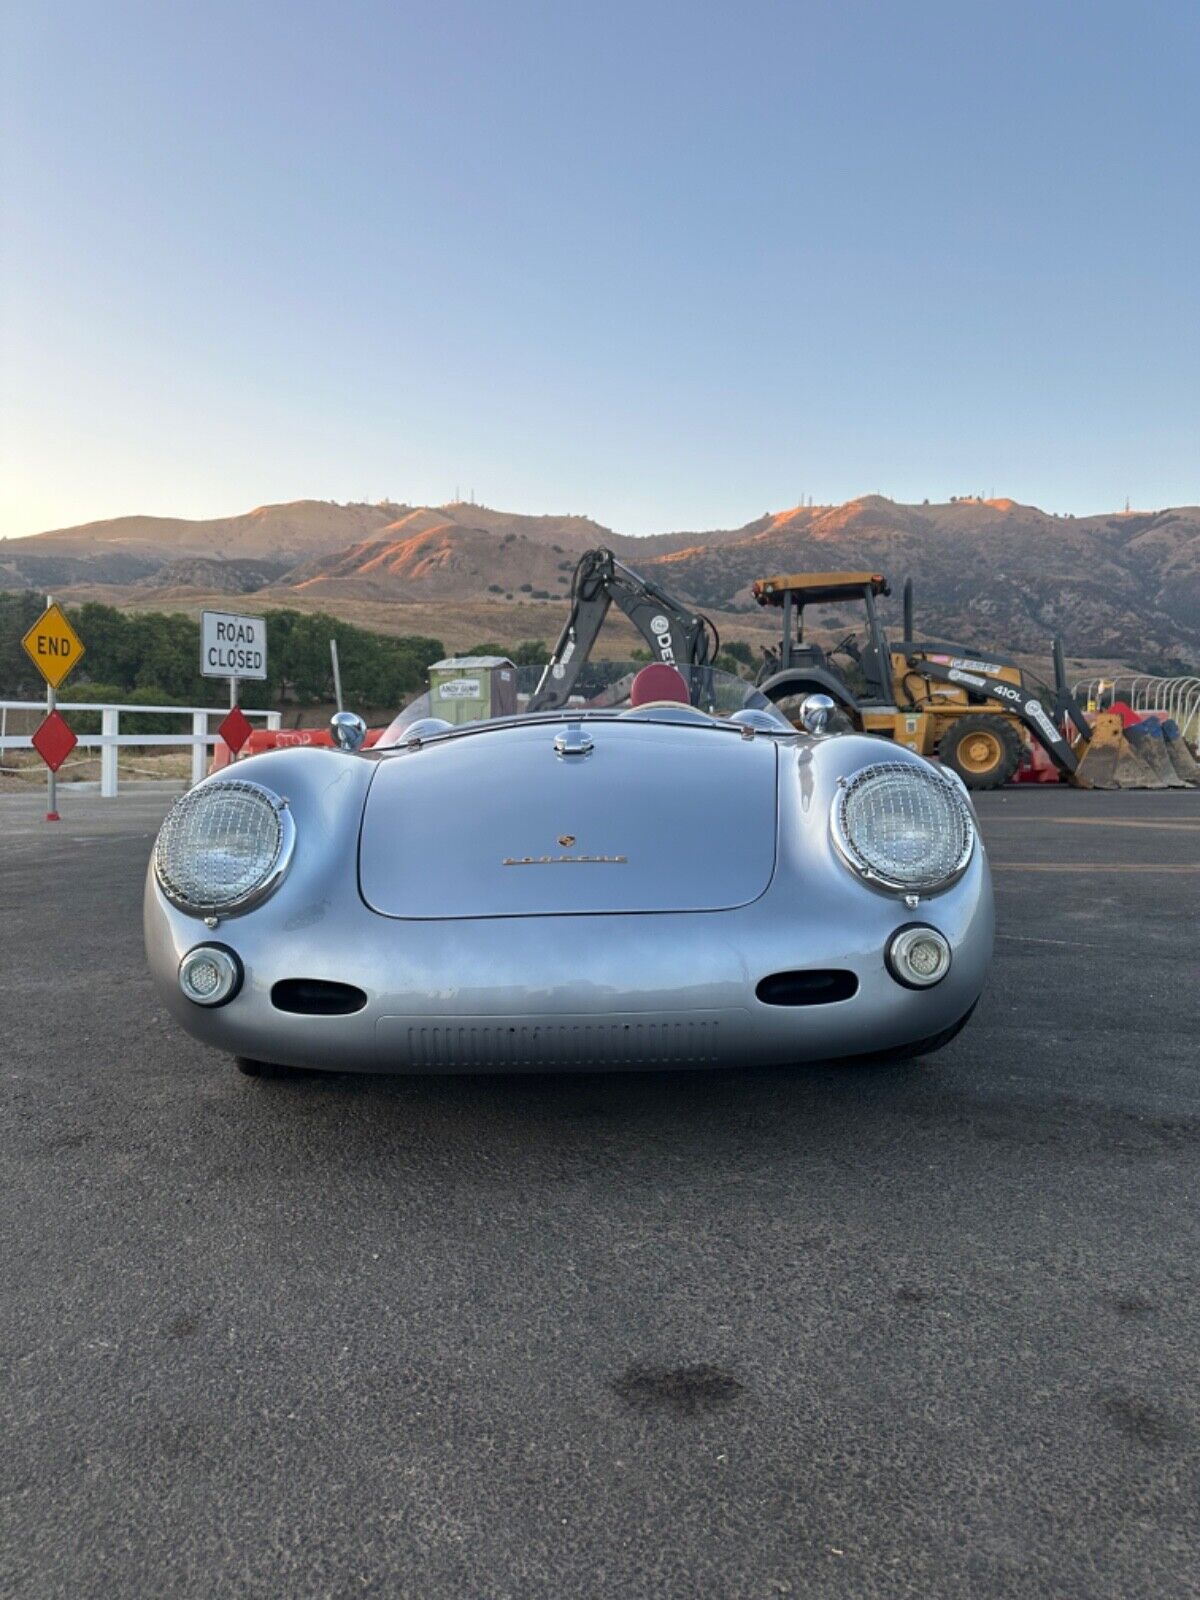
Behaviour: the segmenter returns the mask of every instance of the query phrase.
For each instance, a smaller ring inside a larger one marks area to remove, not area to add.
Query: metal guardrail
[[[210,730],[209,718],[224,719],[229,708],[127,705],[70,701],[60,703],[59,710],[68,715],[74,711],[98,711],[102,714],[100,735],[79,735],[78,747],[100,750],[100,792],[102,797],[115,797],[118,792],[118,752],[122,748],[187,746],[192,748],[191,784],[197,783],[205,776],[208,751],[219,742],[219,735]],[[192,732],[183,734],[125,734],[120,731],[121,718],[126,717],[165,714],[191,718]],[[40,718],[46,714],[45,701],[0,700],[0,754],[9,749],[32,749],[30,734],[15,735],[8,732],[9,712],[34,712]],[[268,730],[280,730],[282,714],[278,711],[244,710],[248,718],[263,718]]]
[[[1102,695],[1125,701],[1135,711],[1162,713],[1175,721],[1185,737],[1194,743],[1200,738],[1200,676],[1162,677],[1149,674],[1126,673],[1111,677],[1099,676],[1078,682],[1073,687],[1073,695],[1084,703],[1099,700]]]

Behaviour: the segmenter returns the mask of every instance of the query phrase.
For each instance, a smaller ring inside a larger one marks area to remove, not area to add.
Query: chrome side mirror
[[[362,717],[355,713],[343,710],[335,713],[330,720],[331,731],[334,743],[337,747],[350,752],[358,751],[366,740],[367,726]]]
[[[800,706],[799,713],[801,724],[808,733],[818,737],[826,734],[829,730],[828,726],[835,709],[835,704],[831,697],[817,692],[805,697]]]

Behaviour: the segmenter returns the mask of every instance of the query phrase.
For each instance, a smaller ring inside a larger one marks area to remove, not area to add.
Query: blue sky
[[[7,7],[0,74],[3,203],[0,533],[12,535],[133,511],[202,517],[298,497],[442,502],[459,490],[510,510],[582,512],[627,532],[739,524],[769,508],[878,491],[904,500],[993,491],[1073,512],[1200,501],[1200,7],[1179,3],[696,3],[263,3],[28,0]]]

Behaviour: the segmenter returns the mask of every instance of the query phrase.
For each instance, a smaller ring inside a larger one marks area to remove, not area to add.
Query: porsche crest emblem
[[[540,856],[506,857],[502,861],[503,866],[555,865],[562,864],[627,864],[629,858],[624,855],[561,854],[555,855],[545,854]],[[565,833],[556,837],[558,845],[564,849],[568,849],[576,843],[577,835]]]

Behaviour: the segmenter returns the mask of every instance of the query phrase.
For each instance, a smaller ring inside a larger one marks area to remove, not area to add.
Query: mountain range
[[[893,620],[903,577],[916,580],[919,633],[968,645],[1044,656],[1050,635],[1061,632],[1072,657],[1121,661],[1154,669],[1200,662],[1200,506],[1066,518],[1006,499],[961,498],[948,503],[908,505],[872,494],[837,506],[807,506],[766,514],[735,529],[624,536],[582,515],[529,516],[462,502],[436,507],[307,501],[265,506],[239,516],[202,521],[132,516],[0,542],[0,587],[52,590],[57,598],[106,600],[125,607],[190,610],[232,597],[253,597],[253,607],[299,605],[397,631],[433,631],[456,649],[478,638],[554,637],[561,622],[575,564],[583,550],[603,544],[680,598],[715,614],[725,636],[766,640],[778,623],[752,602],[752,580],[781,572],[868,569],[886,574],[894,585]],[[813,620],[822,634],[855,625],[853,612],[822,606]]]

